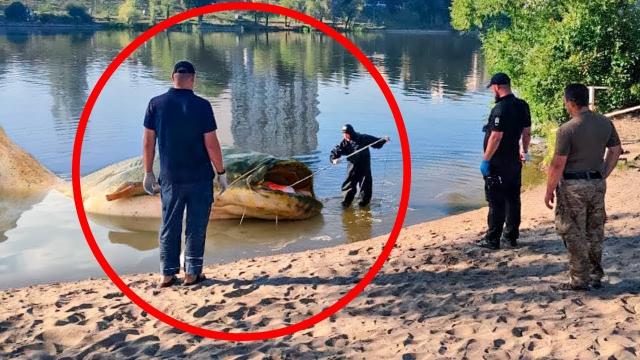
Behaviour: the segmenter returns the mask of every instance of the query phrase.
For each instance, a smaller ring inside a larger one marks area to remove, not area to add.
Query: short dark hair
[[[589,106],[589,92],[588,88],[584,85],[579,83],[568,84],[565,88],[564,95],[566,100],[574,103],[579,106]]]

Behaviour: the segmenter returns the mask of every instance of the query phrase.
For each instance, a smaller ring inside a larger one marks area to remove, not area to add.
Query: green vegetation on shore
[[[510,74],[520,95],[530,103],[536,130],[542,134],[550,134],[549,129],[567,119],[561,98],[565,85],[572,82],[581,82],[591,86],[608,86],[608,90],[599,92],[597,98],[598,109],[604,112],[640,103],[640,4],[635,0],[588,0],[541,1],[521,0],[499,2],[492,0],[454,0],[451,8],[452,24],[456,29],[464,31],[477,30],[480,34],[490,72],[503,71]]]
[[[449,7],[452,0],[270,0],[261,1],[294,9],[306,13],[341,29],[350,30],[385,28],[404,29],[450,29]],[[70,15],[69,6],[83,10],[90,18],[83,17],[84,22],[90,19],[102,23],[113,24],[117,23],[129,26],[148,26],[186,9],[223,1],[217,0],[20,0],[28,9],[30,16],[26,19],[6,19],[16,21],[30,21],[42,23],[77,23],[79,18]],[[285,29],[298,28],[299,25],[287,18],[277,17],[270,14],[252,12],[243,14],[233,13],[215,14],[197,19],[198,23],[229,24],[243,25],[256,28],[274,28]],[[16,0],[0,0],[0,11],[5,9]]]

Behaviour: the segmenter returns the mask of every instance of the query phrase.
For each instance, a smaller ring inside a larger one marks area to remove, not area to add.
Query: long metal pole
[[[291,185],[289,186],[293,187],[305,181],[314,176],[318,173],[325,170],[333,165],[328,165],[316,171],[304,178],[298,181]],[[380,139],[356,151],[345,157],[345,159],[347,159],[366,149],[382,141],[386,141],[385,137]]]

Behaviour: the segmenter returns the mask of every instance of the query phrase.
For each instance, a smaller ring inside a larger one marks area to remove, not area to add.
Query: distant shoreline
[[[99,22],[84,24],[40,23],[36,23],[26,22],[22,23],[14,22],[0,22],[0,33],[21,33],[38,32],[42,31],[47,32],[71,32],[76,31],[80,32],[93,31],[118,30],[144,31],[152,27],[150,24],[138,24],[131,26],[115,23],[109,23]],[[212,33],[252,33],[305,32],[306,26],[294,26],[286,28],[270,25],[268,28],[263,25],[256,26],[244,23],[240,24],[220,24],[204,23],[202,27],[198,29],[198,25],[187,22],[167,29],[173,31]],[[451,29],[399,29],[377,28],[364,28],[356,30],[352,29],[336,28],[337,31],[344,33],[379,33],[421,35],[419,34],[435,35],[456,33],[456,31]],[[185,30],[189,28],[194,30]]]

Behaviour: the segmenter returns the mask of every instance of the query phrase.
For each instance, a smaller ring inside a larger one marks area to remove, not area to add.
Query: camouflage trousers
[[[602,246],[604,238],[605,210],[605,200],[606,184],[605,180],[563,180],[557,189],[556,224],[557,231],[563,240],[568,252],[570,284],[577,286],[587,285],[591,282],[599,280],[605,275],[601,266]]]

